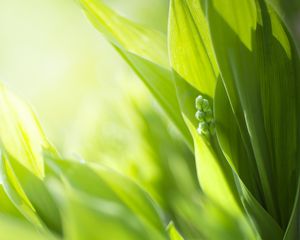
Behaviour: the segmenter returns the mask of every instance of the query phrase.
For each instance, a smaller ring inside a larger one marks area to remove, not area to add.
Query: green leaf
[[[187,121],[189,126],[191,130],[195,143],[195,151],[197,167],[198,176],[201,187],[205,194],[222,206],[226,209],[230,210],[234,214],[241,215],[239,204],[239,197],[235,186],[234,177],[230,167],[226,160],[220,159],[217,154],[214,150],[212,145],[203,138],[205,137],[200,136],[194,127]]]
[[[234,171],[235,181],[238,186],[239,194],[242,200],[243,205],[250,218],[255,228],[259,233],[262,239],[282,239],[283,233],[280,227],[263,207],[259,203],[256,198],[260,199],[260,186],[258,183],[258,176],[254,176],[252,171],[248,171],[256,166],[253,166],[254,160],[252,153],[247,152],[244,141],[241,136],[225,90],[224,86],[222,81],[219,81],[216,88],[214,105],[218,140],[225,157]]]
[[[191,146],[191,138],[187,130],[180,113],[174,85],[169,68],[166,36],[161,33],[138,25],[117,14],[100,1],[96,0],[80,0],[81,3],[89,19],[93,24],[113,45],[125,60],[134,70],[149,89],[177,127],[185,139],[188,145]]]
[[[47,151],[56,152],[47,140],[32,110],[24,103],[3,87],[1,85],[0,92],[0,146],[2,151],[1,160],[1,173],[4,190],[15,206],[27,219],[38,226],[42,227],[45,224],[40,220],[44,220],[47,226],[53,230],[59,232],[60,223],[57,209],[46,189],[42,180],[45,176],[42,149],[49,149]]]
[[[203,12],[204,3],[199,1],[180,1],[175,0],[171,3],[170,26],[170,31],[171,61],[175,74],[179,98],[185,119],[194,138],[199,181],[203,191],[211,199],[232,213],[236,218],[246,222],[243,215],[245,210],[255,216],[256,226],[260,223],[259,229],[264,228],[265,234],[263,235],[268,237],[273,236],[273,239],[279,239],[282,234],[280,227],[256,201],[247,189],[239,177],[240,176],[258,197],[259,193],[257,179],[253,173],[249,173],[249,167],[256,168],[253,164],[254,157],[252,152],[247,150],[248,142],[244,143],[239,131],[239,127],[236,123],[235,117],[227,98],[225,91],[221,93],[209,91],[205,87],[211,85],[214,91],[216,82],[220,85],[221,81],[215,62],[214,56],[211,52],[210,39],[205,18]],[[210,101],[214,103],[217,125],[220,130],[220,123],[222,128],[219,132],[217,141],[214,137],[207,138],[199,135],[195,129],[196,123],[194,117],[195,110],[194,106],[195,92],[188,84],[183,84],[183,79],[198,89],[201,94],[205,94]],[[239,201],[240,196],[243,200],[243,207]],[[242,40],[247,42],[247,36]],[[220,140],[221,148],[217,145]],[[266,226],[266,221],[271,223]],[[223,157],[224,152],[226,159]],[[193,60],[189,61],[191,57]]]
[[[43,148],[51,148],[33,112],[29,107],[1,85],[0,86],[0,139],[1,147],[16,159],[30,171],[41,179],[44,175],[44,165],[41,153]]]
[[[170,240],[184,240],[184,238],[180,235],[175,226],[173,222],[170,222],[167,228],[170,238]]]
[[[229,3],[219,0],[207,1],[209,25],[215,53],[225,87],[242,136],[246,141],[252,143],[247,145],[248,151],[253,151],[257,168],[248,168],[254,176],[258,174],[264,200],[259,202],[284,229],[287,225],[294,201],[297,184],[297,162],[299,158],[299,144],[298,109],[299,101],[297,97],[299,77],[296,70],[297,66],[296,61],[298,57],[289,35],[282,22],[275,11],[263,1],[253,1],[247,0],[237,1],[233,0]]]
[[[94,199],[79,193],[73,192],[74,197],[69,197],[69,201],[65,204],[67,204],[65,229],[66,235],[70,239],[78,240],[93,239],[118,239],[122,240],[139,239],[151,239],[144,229],[140,222],[125,208],[122,205],[99,199]]]
[[[291,240],[298,239],[300,235],[299,227],[300,221],[300,183],[300,179],[298,179],[298,184],[297,193],[295,199],[293,208],[288,225],[285,232],[283,240]]]
[[[217,204],[211,199],[202,194],[198,194],[198,193],[189,198],[177,195],[174,198],[173,204],[176,210],[176,225],[186,239],[220,239],[224,240],[241,239],[253,240],[258,239],[247,222],[245,222],[243,218],[239,218],[227,211],[221,206]]]
[[[82,193],[82,195],[87,195],[86,199],[91,198],[95,203],[100,202],[96,205],[92,204],[91,208],[95,210],[95,208],[99,210],[93,218],[92,216],[91,221],[94,221],[94,225],[103,221],[107,221],[110,226],[100,239],[107,239],[110,234],[115,234],[111,227],[121,228],[120,224],[124,226],[127,217],[131,219],[128,224],[132,224],[130,221],[134,221],[134,226],[139,226],[133,230],[129,228],[128,231],[134,231],[137,234],[142,236],[146,239],[165,239],[165,233],[164,226],[162,222],[160,212],[158,212],[158,208],[147,194],[134,183],[128,179],[110,170],[103,168],[98,165],[88,166],[89,165],[64,160],[54,159],[51,157],[47,159],[47,164],[55,171],[57,175],[61,177],[64,182],[68,182],[75,190]],[[105,203],[107,201],[107,206],[114,205],[122,212],[115,212],[110,213],[109,208],[104,206],[102,210],[97,205],[101,205],[101,202]],[[125,234],[123,239],[127,239],[131,235]],[[81,222],[80,217],[76,216],[80,218],[73,220],[76,221]],[[87,226],[87,230],[81,229],[84,232],[89,231]],[[127,231],[123,226],[121,231]],[[87,204],[90,200],[86,200]],[[81,202],[80,197],[78,200]]]
[[[208,28],[207,22],[202,8],[201,1],[193,1],[189,0],[185,1],[181,0],[172,0],[170,4],[169,31],[169,39],[170,57],[172,68],[175,72],[188,82],[202,94],[206,95],[213,99],[216,84],[219,73],[219,70],[215,60]]]
[[[42,223],[36,213],[34,209],[34,208],[29,200],[20,184],[18,179],[9,163],[2,154],[1,156],[0,167],[1,174],[1,178],[4,190],[7,195],[11,200],[14,205],[26,219],[35,225],[39,227],[42,227]]]
[[[241,136],[240,131],[239,125],[237,123],[236,118],[232,110],[224,85],[222,81],[218,81],[215,93],[214,102],[214,114],[216,122],[216,130],[218,141],[221,147],[222,151],[228,162],[232,168],[240,177],[245,184],[254,195],[257,198],[261,200],[260,191],[261,193],[261,187],[259,183],[259,177],[257,172],[252,172],[248,169],[255,169],[256,167],[254,155],[251,148],[249,149],[245,139]]]
[[[103,0],[79,0],[86,14],[89,19],[99,31],[103,33],[106,38],[114,45],[121,49],[160,65],[165,68],[169,68],[166,40],[165,35],[158,31],[148,29],[137,24],[119,15],[103,3]]]
[[[204,23],[203,30],[201,23],[205,22],[200,3],[196,3],[196,1],[186,1],[176,0],[171,2],[169,40],[171,61],[179,100],[182,113],[194,140],[197,170],[199,182],[202,189],[211,199],[227,209],[239,215],[241,214],[240,209],[240,202],[234,181],[233,174],[226,160],[219,151],[214,142],[204,136],[199,136],[197,129],[197,122],[195,116],[196,111],[195,104],[195,100],[199,92],[207,94],[211,103],[213,97],[215,85],[217,80],[217,69],[213,68],[214,64],[213,56],[211,52],[208,34]],[[189,56],[193,56],[191,61],[188,60]],[[206,84],[211,90],[205,88]],[[194,72],[199,68],[199,72]],[[192,83],[197,89],[192,87]],[[186,54],[183,50],[187,49]],[[180,40],[187,39],[184,41]]]
[[[146,78],[145,84],[159,103],[160,105],[167,113],[186,141],[189,147],[191,148],[192,140],[190,135],[180,113],[180,110],[174,85],[172,77],[172,74],[170,70],[162,67],[162,66],[147,60],[139,56],[132,54],[128,52],[123,52],[119,50],[120,54],[130,61],[129,64],[136,73],[141,79]]]
[[[0,213],[4,215],[12,216],[17,218],[24,219],[23,215],[21,215],[21,214],[9,198],[4,190],[4,188],[2,184],[0,186]]]
[[[3,164],[11,167],[12,173],[15,177],[16,182],[26,197],[29,202],[33,212],[49,229],[59,234],[62,234],[61,223],[60,215],[58,207],[45,185],[45,180],[43,181],[37,177],[29,171],[15,159],[7,154],[4,154],[3,159]],[[16,205],[20,208],[23,206],[18,206],[17,198],[16,200],[13,194],[9,194],[14,200]],[[8,173],[4,172],[7,179],[8,177]]]
[[[246,236],[247,239],[254,239],[254,234],[246,218],[242,209],[242,205],[232,169],[224,157],[221,151],[218,147],[214,136],[211,142],[208,138],[199,135],[196,129],[195,108],[195,99],[199,92],[196,90],[179,76],[175,74],[176,80],[176,84],[179,98],[184,117],[191,132],[194,140],[195,146],[196,163],[199,182],[202,190],[205,194],[205,196],[211,203],[211,211],[215,214],[211,214],[210,209],[203,213],[203,209],[207,209],[208,203],[201,208],[197,207],[191,209],[192,203],[183,203],[186,208],[186,212],[184,218],[188,221],[192,221],[191,225],[197,225],[197,232],[185,233],[193,236],[191,237],[199,236],[199,232],[206,236],[210,232],[215,232],[215,239],[223,235],[227,232],[227,239],[235,239],[234,236]],[[226,225],[215,226],[217,221],[225,221]],[[242,230],[234,229],[237,223],[245,228]],[[181,215],[182,208],[180,206],[177,214]],[[231,231],[227,230],[230,225]],[[197,199],[201,203],[201,198]],[[205,219],[210,219],[209,223]],[[202,213],[200,216],[200,210]],[[199,222],[201,219],[201,225]]]
[[[31,239],[29,240],[58,240],[58,238],[57,238],[48,232],[43,231],[39,231],[36,229],[31,225],[18,219],[15,219],[10,217],[0,216],[0,235],[1,235],[3,239],[8,240]]]

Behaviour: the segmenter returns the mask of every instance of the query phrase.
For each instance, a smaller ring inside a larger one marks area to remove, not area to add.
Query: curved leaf
[[[244,208],[262,239],[282,239],[283,234],[282,230],[278,224],[260,204],[256,199],[260,199],[260,186],[258,180],[259,178],[252,173],[254,172],[248,170],[255,168],[253,156],[247,152],[246,146],[240,134],[239,129],[234,116],[222,81],[218,81],[216,89],[214,107],[218,140],[224,155],[234,171],[236,184],[239,186],[239,193],[241,197]]]
[[[170,240],[184,240],[182,236],[179,233],[175,227],[174,223],[172,222],[170,222],[167,228],[170,238]]]
[[[203,19],[203,13],[199,2],[193,1],[173,0],[171,3],[170,22],[169,39],[171,61],[179,100],[182,113],[194,140],[196,161],[199,182],[202,189],[209,197],[226,209],[233,211],[234,213],[241,214],[239,205],[240,203],[232,172],[225,158],[219,156],[218,148],[215,148],[215,144],[213,140],[204,136],[199,136],[196,130],[197,126],[197,122],[195,116],[195,100],[200,91],[206,92],[212,101],[214,92],[214,88],[217,81],[216,70],[212,68],[214,60],[210,51],[209,38],[205,29],[201,30]],[[211,90],[205,89],[205,84],[210,85]],[[187,59],[191,54],[193,61],[191,62]],[[198,88],[197,90],[191,85],[193,84]],[[205,62],[204,67],[199,63]],[[195,69],[201,71],[197,74]],[[179,41],[184,38],[187,41]],[[211,68],[206,70],[207,65]]]
[[[31,225],[25,222],[20,221],[19,219],[15,219],[10,217],[0,216],[0,235],[1,235],[3,239],[8,240],[31,239],[29,240],[58,240],[58,238],[48,232],[42,231],[38,231]]]
[[[44,165],[41,153],[43,148],[51,148],[33,112],[29,107],[1,85],[0,86],[0,138],[1,148],[4,149],[30,171],[38,177],[43,179],[44,175]]]
[[[173,70],[184,79],[188,82],[202,94],[206,95],[213,99],[215,89],[215,85],[219,74],[219,70],[215,59],[211,43],[207,22],[202,8],[201,1],[195,1],[189,0],[185,1],[181,0],[173,0],[170,2],[169,31],[169,37],[170,59]]]
[[[53,157],[48,157],[47,163],[52,170],[59,176],[61,177],[64,182],[68,182],[76,191],[80,192],[88,198],[95,199],[95,202],[107,201],[112,204],[118,205],[125,213],[119,213],[123,216],[119,216],[117,216],[116,221],[121,217],[122,222],[126,217],[126,213],[135,222],[140,226],[137,234],[144,234],[145,239],[164,239],[166,233],[164,227],[161,217],[157,207],[147,194],[134,183],[128,179],[110,170],[103,168],[98,165],[88,166],[89,165],[58,159],[53,159]],[[101,221],[105,221],[104,215],[101,215]],[[114,222],[113,215],[108,218]],[[107,235],[103,235],[103,239],[107,239]],[[80,219],[76,219],[73,221],[80,221]],[[113,234],[108,231],[107,234]],[[106,210],[104,208],[101,212]],[[83,201],[79,199],[80,202]]]
[[[1,158],[1,174],[4,190],[18,210],[30,221],[40,227],[44,225],[43,221],[53,230],[59,232],[60,223],[57,209],[46,189],[42,180],[45,176],[44,169],[44,163],[42,153],[43,148],[49,151],[56,152],[47,140],[32,110],[24,103],[3,87],[1,85],[0,90],[0,141],[2,153]]]

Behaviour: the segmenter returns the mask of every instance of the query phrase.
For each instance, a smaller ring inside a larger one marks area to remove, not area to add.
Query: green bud
[[[201,122],[202,120],[203,122],[206,115],[205,113],[200,110],[198,110],[195,115],[196,119]]]
[[[211,110],[211,108],[208,100],[207,99],[203,99],[202,101],[202,105],[201,106],[203,111],[206,112],[210,110]]]
[[[209,126],[206,122],[203,122],[199,123],[199,125],[197,131],[200,135],[207,135],[205,136],[209,135],[210,131],[209,130]]]
[[[195,103],[196,109],[201,110],[202,109],[202,105],[203,97],[200,95],[196,98]]]

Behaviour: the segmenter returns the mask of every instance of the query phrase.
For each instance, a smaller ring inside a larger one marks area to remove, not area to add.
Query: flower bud
[[[199,123],[199,125],[197,131],[200,135],[209,135],[209,126],[206,122],[203,122]]]
[[[200,110],[198,110],[195,115],[196,119],[201,122],[203,122],[206,115],[205,113]]]
[[[211,108],[208,100],[207,99],[203,99],[202,101],[202,105],[201,106],[203,111],[206,112],[210,110],[211,110]]]
[[[195,103],[196,109],[201,110],[202,109],[202,105],[203,97],[200,95],[196,98]]]

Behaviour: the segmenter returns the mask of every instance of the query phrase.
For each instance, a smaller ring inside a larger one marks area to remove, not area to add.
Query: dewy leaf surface
[[[191,145],[191,139],[180,113],[175,89],[169,68],[168,54],[167,49],[167,41],[165,35],[157,31],[145,28],[122,17],[117,14],[100,1],[96,0],[80,0],[82,5],[88,18],[101,33],[105,36],[139,76],[155,97],[172,120],[184,137],[190,147]]]
[[[241,135],[248,138],[254,154],[258,173],[254,168],[248,169],[258,175],[261,183],[263,200],[259,202],[266,209],[282,228],[286,228],[293,206],[297,184],[297,176],[299,172],[297,168],[299,139],[299,111],[298,107],[299,77],[297,73],[297,62],[298,57],[290,37],[278,15],[273,9],[263,1],[242,0],[232,1],[213,0],[207,2],[208,16],[211,35],[215,52],[222,77],[233,111],[240,127]]]

